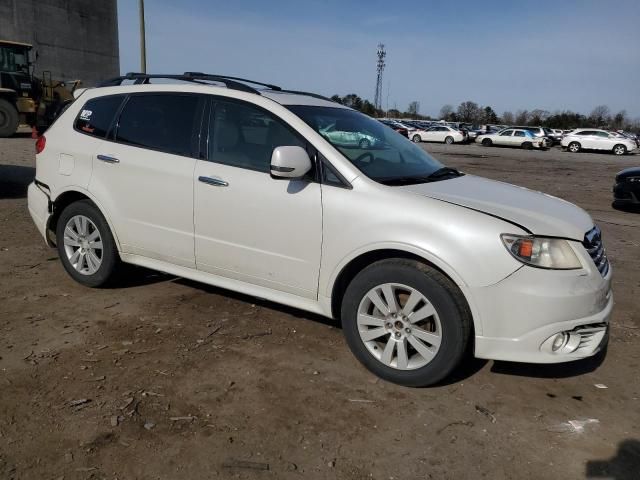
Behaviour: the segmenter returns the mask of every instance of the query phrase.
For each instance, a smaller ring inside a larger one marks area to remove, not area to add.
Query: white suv
[[[200,74],[162,76],[183,82],[152,84],[154,77],[135,74],[109,81],[105,86],[84,91],[37,142],[36,179],[28,191],[29,211],[48,244],[56,245],[64,268],[77,282],[96,288],[113,279],[121,262],[144,266],[338,319],[354,355],[371,371],[389,381],[412,386],[433,384],[447,376],[469,350],[481,358],[544,363],[569,361],[592,355],[605,346],[612,305],[611,272],[599,231],[588,214],[572,204],[544,194],[462,173],[442,165],[418,146],[370,117],[314,94],[282,90],[270,85],[254,90],[246,80]],[[366,145],[338,141],[321,133],[329,127],[374,139]]]
[[[622,155],[634,151],[637,147],[636,143],[632,140],[620,134],[608,132],[604,130],[585,128],[587,129],[577,129],[565,135],[561,141],[561,146],[572,152],[576,153],[584,149],[603,150],[612,152],[616,155]]]

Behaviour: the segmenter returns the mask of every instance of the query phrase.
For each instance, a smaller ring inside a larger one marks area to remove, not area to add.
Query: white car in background
[[[415,143],[424,142],[443,142],[447,144],[462,143],[465,141],[465,137],[462,132],[454,128],[447,126],[435,126],[425,130],[418,130],[414,132],[410,132],[409,138]]]
[[[576,153],[584,149],[601,150],[610,151],[617,155],[622,155],[634,151],[637,147],[636,143],[630,139],[620,135],[603,130],[584,128],[582,129],[577,129],[565,135],[562,139],[561,146],[571,152]]]
[[[480,135],[476,138],[476,142],[488,147],[495,145],[517,147],[528,149],[539,148],[545,148],[545,143],[544,138],[535,136],[530,130],[508,128],[492,134],[488,134]]]

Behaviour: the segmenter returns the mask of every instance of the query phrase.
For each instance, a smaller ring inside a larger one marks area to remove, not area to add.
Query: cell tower
[[[377,76],[376,87],[375,91],[374,104],[375,108],[381,110],[382,108],[382,84],[383,72],[386,64],[385,63],[386,53],[384,44],[378,44],[377,53],[378,60],[377,61]]]

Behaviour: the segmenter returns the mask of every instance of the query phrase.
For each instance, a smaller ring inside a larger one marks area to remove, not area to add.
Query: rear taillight
[[[35,144],[36,154],[39,154],[43,152],[45,148],[46,144],[46,138],[44,135],[39,137],[38,138]]]

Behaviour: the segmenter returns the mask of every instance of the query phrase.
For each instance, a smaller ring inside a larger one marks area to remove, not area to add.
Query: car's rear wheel
[[[422,140],[420,136],[421,135],[415,135],[412,137],[412,141],[415,143],[420,143]]]
[[[15,107],[10,103],[4,99],[0,99],[0,138],[9,137],[15,133],[19,124],[19,116]]]
[[[450,136],[447,136],[445,139],[445,143],[448,144],[453,144],[454,142],[454,138]]]
[[[108,225],[102,214],[94,204],[88,200],[82,200],[71,204],[64,209],[58,220],[56,231],[57,247],[64,268],[73,279],[86,286],[97,287],[107,284],[113,277],[120,264],[120,260],[114,240]]]
[[[482,140],[481,144],[486,147],[488,147],[492,146],[492,140],[487,138],[486,138]]]
[[[533,148],[533,144],[530,142],[523,142],[521,146],[524,149],[531,150]]]
[[[431,385],[445,378],[459,363],[464,355],[471,329],[471,318],[462,295],[454,284],[440,272],[414,260],[402,259],[387,259],[372,264],[357,275],[348,287],[343,300],[341,314],[344,333],[348,344],[354,354],[367,369],[385,380],[405,386],[424,386]]]
[[[613,149],[613,153],[616,155],[623,155],[627,153],[627,149],[624,145],[618,144],[619,145],[615,145]]]
[[[570,142],[567,148],[570,152],[575,153],[579,152],[581,149],[581,145],[577,142]]]
[[[359,147],[362,149],[366,149],[370,148],[371,144],[371,142],[367,139],[361,139],[359,142]]]

